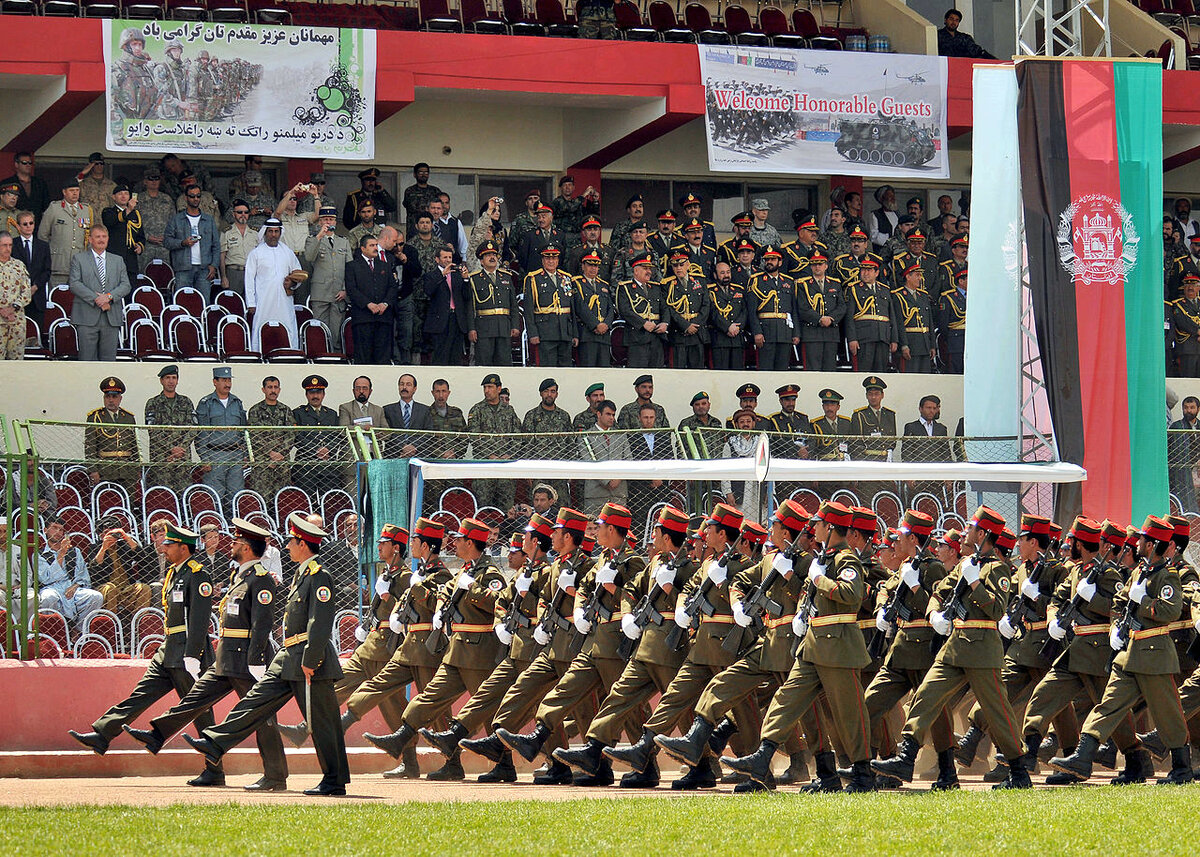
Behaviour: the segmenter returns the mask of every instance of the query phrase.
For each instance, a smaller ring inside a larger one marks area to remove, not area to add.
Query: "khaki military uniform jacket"
[[[870,661],[863,635],[858,626],[858,611],[867,593],[866,572],[859,558],[844,542],[831,544],[829,549],[832,553],[824,576],[818,578],[814,585],[816,590],[813,600],[816,612],[801,643],[799,655],[804,661],[821,666],[860,669],[868,665]]]
[[[261,242],[257,231],[247,226],[244,233],[235,225],[221,234],[221,248],[222,258],[226,267],[245,268],[248,254]]]
[[[557,584],[560,572],[573,563],[580,562],[575,569],[577,587],[596,561],[577,551],[565,557],[558,557],[548,566],[546,574],[546,583],[540,593],[541,606],[539,612],[539,622],[544,620],[550,611],[555,611],[559,618],[570,624],[576,599],[564,593],[560,599]],[[561,663],[568,663],[574,658],[573,645],[573,633],[554,624],[551,631],[552,638],[546,652],[552,660]]]
[[[302,666],[314,670],[312,680],[337,680],[343,676],[336,648],[332,640],[335,610],[332,576],[320,564],[316,556],[296,569],[288,595],[283,622],[283,646],[276,656],[281,677],[289,681],[305,681]]]
[[[1065,662],[1061,659],[1055,663],[1073,672],[1084,675],[1105,676],[1109,672],[1112,653],[1109,644],[1114,597],[1123,587],[1121,573],[1116,565],[1107,563],[1095,579],[1096,592],[1086,604],[1080,605],[1073,622],[1074,636],[1067,648]],[[1068,573],[1059,584],[1052,598],[1053,613],[1058,614],[1073,599],[1079,582],[1088,576],[1096,560],[1086,563],[1068,563]]]
[[[210,576],[204,565],[196,558],[189,558],[182,563],[168,568],[162,591],[162,603],[165,619],[165,640],[156,656],[164,667],[182,668],[184,657],[198,658],[202,672],[213,663],[213,649],[209,635],[209,622],[212,610],[212,584]]]
[[[1177,568],[1165,563],[1154,567],[1144,563],[1138,566],[1130,580],[1130,586],[1123,589],[1114,600],[1113,613],[1117,618],[1127,610],[1129,589],[1141,579],[1146,583],[1147,597],[1135,610],[1134,617],[1142,630],[1131,630],[1128,643],[1116,656],[1112,664],[1128,673],[1154,675],[1179,673],[1179,658],[1173,642],[1170,637],[1171,625],[1182,616],[1183,600],[1182,585]]]
[[[446,616],[445,629],[450,636],[450,642],[443,659],[445,663],[458,668],[490,671],[495,665],[501,644],[494,634],[495,603],[507,583],[503,574],[493,563],[491,558],[485,554],[468,564],[442,589],[441,598],[443,602],[457,601],[457,608],[462,617],[461,621],[450,622],[450,616]],[[458,596],[457,581],[467,574],[475,580]]]
[[[979,586],[968,590],[962,601],[968,607],[966,620],[955,621],[948,639],[939,652],[936,660],[959,668],[1000,669],[1003,662],[1003,647],[997,625],[1007,606],[1011,588],[1011,569],[995,552],[977,559],[981,567]],[[941,583],[935,594],[939,605],[947,603],[961,575],[965,558]]]
[[[388,588],[386,598],[373,591],[367,618],[367,637],[358,647],[355,654],[368,660],[379,661],[388,661],[396,646],[395,634],[390,629],[389,620],[393,608],[408,586],[409,574],[405,567],[387,569],[382,572],[388,584]]]
[[[633,656],[634,660],[676,669],[682,664],[687,652],[686,645],[673,650],[666,645],[666,639],[676,626],[673,621],[676,595],[692,577],[698,567],[694,560],[689,559],[676,569],[671,593],[665,593],[660,587],[651,605],[663,616],[661,626],[649,621],[644,627]],[[637,574],[625,590],[627,608],[622,612],[630,612],[655,588],[654,575],[665,564],[669,564],[675,556],[670,553],[664,553],[657,556]]]
[[[219,638],[216,651],[214,671],[217,676],[251,679],[248,666],[266,666],[271,660],[270,636],[274,626],[278,587],[274,577],[257,559],[243,565],[232,574],[232,582],[219,604]]]
[[[92,207],[81,203],[71,207],[61,199],[50,204],[43,215],[38,228],[38,237],[50,243],[51,261],[51,270],[54,275],[65,275],[69,272],[72,256],[88,248],[87,233],[91,226],[97,222]]]
[[[646,567],[646,559],[623,548],[613,556],[607,550],[591,567],[586,574],[577,579],[576,609],[586,607],[594,598],[598,598],[599,611],[580,652],[596,658],[618,659],[617,651],[623,638],[620,623],[623,605],[629,597],[625,590]],[[612,566],[617,573],[610,592],[607,586],[597,587],[596,574],[606,563]]]
[[[947,573],[944,565],[929,553],[922,553],[913,559],[919,575],[920,586],[916,592],[910,590],[903,598],[903,604],[910,612],[910,620],[897,620],[897,631],[884,662],[885,666],[897,670],[926,671],[933,664],[934,658],[932,647],[934,632],[927,618],[930,599],[930,593],[934,592]],[[877,603],[890,599],[896,587],[901,585],[898,571],[884,588]]]
[[[768,613],[763,613],[764,631],[746,657],[757,660],[761,670],[782,674],[789,672],[794,661],[793,646],[795,639],[792,623],[806,580],[806,576],[812,555],[806,552],[795,557],[791,579],[780,576],[768,591],[768,597],[782,606],[779,617],[773,617]],[[730,602],[743,602],[770,572],[778,551],[770,551],[758,562],[748,566],[734,578],[730,585]]]
[[[402,613],[410,604],[417,615],[416,621],[407,625],[405,635],[392,658],[406,665],[436,668],[442,660],[442,655],[429,652],[425,645],[432,628],[432,619],[438,605],[438,594],[451,580],[451,574],[439,558],[434,558],[423,568],[424,579],[422,583],[411,585],[411,578],[403,574],[402,589],[393,610]]]
[[[548,563],[543,558],[525,566],[516,577],[528,573],[532,579],[529,590],[522,596],[517,596],[515,589],[515,578],[504,589],[496,602],[494,617],[495,627],[501,627],[515,608],[530,622],[527,628],[518,627],[509,646],[509,656],[512,660],[527,663],[533,660],[539,648],[532,636],[537,626],[537,614],[541,594],[550,586],[554,586],[555,581],[549,580]]]
[[[348,239],[335,234],[332,238],[319,239],[315,236],[310,236],[304,246],[304,258],[312,267],[312,274],[309,281],[311,301],[335,303],[337,294],[345,289],[345,268],[354,255]]]
[[[736,659],[735,654],[722,648],[725,637],[735,629],[730,598],[730,582],[755,561],[733,551],[729,556],[726,581],[720,585],[706,586],[707,573],[710,566],[717,561],[718,557],[709,557],[696,571],[686,585],[676,604],[676,611],[682,610],[688,598],[707,587],[706,597],[714,609],[712,616],[700,615],[700,624],[695,633],[691,650],[687,659],[693,663],[723,668],[732,664]]]
[[[1020,666],[1045,669],[1050,666],[1040,654],[1040,650],[1049,638],[1047,615],[1049,603],[1058,586],[1068,575],[1069,571],[1066,566],[1048,556],[1038,585],[1042,594],[1034,604],[1025,603],[1037,614],[1037,620],[1031,619],[1026,610],[1025,630],[1019,632],[1010,645],[1007,654],[1008,660]],[[1033,571],[1033,566],[1028,562],[1022,562],[1014,578],[1012,589],[1012,598],[1021,598],[1020,587]]]

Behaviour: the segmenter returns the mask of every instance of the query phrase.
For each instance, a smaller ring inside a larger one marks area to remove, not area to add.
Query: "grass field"
[[[1018,793],[967,792],[805,796],[796,793],[752,796],[594,799],[553,802],[523,800],[494,803],[400,803],[324,802],[310,806],[250,806],[234,803],[216,806],[19,808],[0,810],[0,851],[7,854],[278,855],[557,855],[660,854],[675,857],[795,854],[846,855],[969,854],[987,849],[988,857],[1093,854],[1197,854],[1200,829],[1200,786],[1177,788],[1142,786],[1041,790]]]

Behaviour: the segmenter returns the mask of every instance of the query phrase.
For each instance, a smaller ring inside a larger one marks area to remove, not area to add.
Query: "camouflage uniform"
[[[571,430],[575,432],[588,431],[595,427],[597,417],[596,412],[589,407],[575,416],[572,421]]]
[[[406,212],[406,226],[411,231],[415,231],[415,221],[418,214],[423,211],[428,211],[429,202],[437,199],[441,192],[438,187],[428,184],[423,188],[415,183],[405,189],[402,198],[402,205]]]
[[[169,262],[171,253],[162,242],[167,225],[176,212],[175,204],[169,196],[161,191],[155,197],[148,194],[140,195],[137,208],[142,217],[143,231],[147,239],[158,238],[158,244],[147,240],[144,251],[139,258],[140,269],[143,274],[151,260],[157,259]]]
[[[272,432],[254,431],[249,433],[253,460],[251,473],[252,487],[265,498],[273,498],[280,488],[291,484],[291,469],[289,460],[294,444],[294,433],[289,431]],[[260,401],[250,408],[247,419],[249,426],[296,426],[296,421],[292,410],[281,402],[269,406],[265,401]],[[270,453],[280,453],[284,460],[276,462],[270,460]]]
[[[191,482],[191,460],[190,447],[196,433],[190,429],[172,430],[163,428],[149,431],[149,460],[153,463],[147,472],[148,485],[164,485],[179,495]],[[169,398],[163,392],[147,400],[145,406],[144,421],[147,426],[195,426],[195,407],[189,397],[179,394]],[[172,456],[171,450],[177,447],[183,450],[181,455]]]
[[[451,434],[464,434],[467,430],[467,421],[460,408],[446,404],[446,414],[440,415],[435,404],[430,404],[430,431]],[[466,452],[466,441],[451,437],[433,438],[430,457],[435,458],[462,458]],[[445,489],[451,486],[446,480],[434,480],[427,483],[426,492],[432,498],[438,498]]]
[[[554,212],[554,224],[563,234],[562,239],[564,247],[569,248],[581,244],[580,233],[585,216],[595,214],[598,209],[597,203],[579,196],[569,199],[561,195],[552,199],[551,206]],[[582,31],[588,19],[580,17],[580,36],[587,38],[617,38],[617,36],[584,36]],[[586,14],[588,10],[583,8],[580,14]],[[613,15],[610,7],[608,14]]]
[[[612,230],[610,234],[609,245],[614,251],[626,249],[631,245],[631,234],[634,221],[626,219],[618,223]]]
[[[274,212],[278,202],[269,190],[260,187],[257,194],[247,194],[242,197],[248,204],[252,211],[256,208],[263,208],[270,212]],[[248,223],[251,228],[258,230],[272,214],[258,214],[248,217]],[[201,210],[204,210],[202,200]],[[214,219],[219,220],[214,214]]]
[[[78,181],[80,192],[80,203],[92,206],[94,211],[100,211],[112,205],[112,193],[116,183],[104,176],[98,179],[89,174]]]
[[[508,246],[514,250],[520,247],[526,235],[536,231],[537,227],[536,218],[526,210],[517,215],[509,232]]]
[[[521,427],[522,432],[535,435],[560,434],[564,436],[530,438],[526,446],[525,455],[530,458],[555,459],[563,460],[572,458],[571,452],[576,446],[566,434],[573,432],[571,418],[567,411],[556,406],[549,411],[540,404],[525,414]],[[551,484],[563,502],[570,496],[567,480],[551,480]]]
[[[412,295],[413,300],[412,337],[412,352],[417,353],[429,353],[431,346],[424,342],[423,326],[429,299],[423,288],[414,288]],[[409,242],[416,250],[418,259],[423,274],[438,269],[436,254],[442,243],[432,237],[427,241],[414,236]]]
[[[145,55],[138,57],[124,51],[120,58],[113,64],[114,94],[114,112],[117,119],[145,119],[153,112],[156,100],[156,92],[149,62],[149,56]]]
[[[643,403],[639,398],[623,406],[619,411],[615,425],[616,429],[641,429],[639,414]],[[664,407],[652,401],[648,403],[653,405],[656,415],[654,426],[658,428],[670,428]]]
[[[473,458],[478,460],[491,459],[507,460],[519,457],[518,443],[512,438],[490,438],[486,436],[519,434],[522,430],[518,417],[511,406],[502,402],[493,405],[481,400],[470,408],[467,421],[466,432],[480,436],[472,439]],[[497,480],[474,480],[473,489],[479,506],[493,506],[505,512],[513,506],[515,497],[513,479]]]
[[[586,0],[578,6],[578,34],[580,38],[615,40],[621,38],[617,26],[613,2],[601,0]]]
[[[826,255],[831,259],[836,259],[837,257],[850,252],[850,248],[849,233],[844,229],[839,232],[828,230],[822,233],[818,239],[819,243],[824,244],[827,249]]]
[[[151,69],[155,87],[158,94],[158,116],[164,120],[187,118],[188,111],[186,69],[182,62],[172,59],[169,54],[164,60],[152,64]]]
[[[633,271],[631,263],[634,258],[639,257],[645,252],[649,255],[655,266],[655,280],[660,276],[663,265],[663,258],[647,243],[642,250],[635,251],[629,246],[614,251],[608,282],[612,284],[619,284],[633,279]],[[610,246],[615,247],[616,245],[610,242]]]

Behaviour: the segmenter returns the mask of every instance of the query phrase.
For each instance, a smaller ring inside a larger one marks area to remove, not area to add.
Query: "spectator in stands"
[[[35,174],[35,160],[33,154],[27,151],[21,151],[16,154],[14,160],[15,174],[0,181],[1,186],[15,181],[19,187],[19,194],[15,205],[16,209],[33,211],[36,219],[40,217],[50,204],[50,194],[45,180]]]
[[[120,518],[114,515],[105,515],[95,525],[100,539],[91,549],[88,565],[90,580],[102,595],[104,608],[121,616],[127,616],[151,604],[155,593],[151,585],[162,580],[165,573],[165,561],[160,552],[167,522],[165,516],[152,520],[150,526],[151,544],[143,548],[134,537],[122,527]]]
[[[116,357],[119,335],[124,319],[123,300],[132,290],[124,260],[108,251],[109,232],[103,225],[94,225],[89,229],[88,238],[90,249],[76,254],[71,259],[68,281],[73,297],[71,319],[78,332],[79,359],[91,361],[114,361]]]
[[[625,207],[628,215],[627,219],[620,222],[612,229],[609,244],[616,251],[629,248],[631,241],[631,232],[640,225],[645,229],[644,214],[644,200],[641,194],[634,194],[628,199]]]
[[[16,218],[18,211],[18,201],[20,193],[20,187],[17,182],[13,181],[0,186],[0,231],[16,232]]]
[[[335,210],[335,220],[336,218],[336,201],[325,191],[327,184],[325,172],[312,172],[308,183],[311,189],[300,199],[298,210],[301,214],[311,215],[315,219],[321,208],[332,206]],[[313,225],[310,231],[314,231],[317,227]]]
[[[661,428],[666,428],[670,425],[663,407],[653,402],[654,384],[653,375],[644,374],[636,377],[633,383],[636,396],[635,400],[621,407],[616,420],[616,427],[620,429],[635,429],[641,427],[640,412],[644,406],[649,405],[655,409],[657,415],[655,425]]]
[[[244,196],[249,193],[249,185],[247,180],[251,173],[258,173],[261,188],[273,197],[274,191],[270,183],[265,181],[260,177],[263,166],[263,157],[258,155],[245,155],[244,160],[244,171],[231,179],[229,185],[229,198]]]
[[[426,273],[420,282],[418,290],[424,294],[428,302],[423,325],[423,332],[426,339],[432,346],[433,353],[431,363],[435,365],[462,365],[466,334],[469,327],[469,305],[461,270],[453,262],[453,255],[449,245],[444,245],[436,254],[437,269]]]
[[[597,406],[595,426],[583,433],[580,442],[581,449],[580,453],[582,461],[629,460],[631,456],[627,437],[621,432],[614,430],[616,419],[616,404],[605,399]],[[584,503],[587,514],[595,516],[608,501],[625,505],[628,495],[628,485],[625,479],[611,478],[585,479],[584,486]]]
[[[321,545],[321,564],[329,573],[333,579],[335,594],[335,609],[340,610],[354,608],[357,604],[361,583],[365,584],[365,578],[361,578],[359,558],[358,531],[358,515],[351,513],[345,515],[339,523],[341,530],[341,538],[331,538]],[[321,515],[309,514],[305,519],[325,531],[325,524]],[[331,522],[327,532],[332,532],[334,526]]]
[[[339,432],[313,430],[307,431],[297,431],[296,444],[301,452],[294,468],[295,484],[311,496],[323,496],[329,490],[338,487],[340,481],[338,464],[331,463],[344,455],[344,436]],[[337,412],[323,405],[328,383],[322,376],[313,374],[306,377],[302,383],[307,404],[294,409],[293,414],[298,427],[335,427],[339,425]]]
[[[111,204],[112,193],[116,183],[105,175],[105,159],[103,154],[99,152],[93,152],[89,156],[87,165],[75,176],[80,185],[80,202],[91,206],[94,211],[99,211]]]
[[[521,271],[527,274],[535,272],[542,267],[542,251],[548,246],[552,244],[562,250],[565,236],[554,223],[554,213],[552,207],[541,203],[536,214],[536,228],[525,235],[520,246],[516,250],[516,259]]]
[[[415,287],[423,273],[416,248],[406,243],[404,234],[396,226],[384,226],[379,233],[380,258],[393,264],[398,285],[392,357],[396,363],[404,365],[413,363],[413,339],[416,305]]]
[[[599,214],[600,195],[593,186],[589,185],[579,197],[575,196],[575,181],[573,175],[565,175],[558,181],[559,193],[552,201],[551,206],[554,212],[554,221],[567,240],[567,248],[578,243],[585,219]],[[585,4],[581,4],[580,14],[583,14]],[[612,5],[609,1],[608,6],[610,13]]]
[[[201,185],[196,176],[191,170],[185,170],[180,177],[182,191],[176,198],[176,211],[184,211],[187,207],[187,193],[190,188],[200,187],[201,191],[199,206],[200,210],[210,216],[218,226],[222,225],[223,215],[223,210],[219,202],[209,190]],[[261,195],[250,199],[252,218],[256,206],[266,205],[268,214],[274,207],[274,198]]]
[[[35,214],[24,209],[16,214],[17,230],[13,235],[13,256],[24,264],[29,273],[32,291],[32,299],[25,309],[25,314],[42,328],[49,288],[51,257],[49,244],[35,235]]]
[[[439,195],[437,201],[441,210],[433,225],[435,234],[438,234],[455,249],[455,262],[461,262],[469,256],[469,249],[466,233],[460,220],[451,214],[451,203],[449,194],[443,191]]]
[[[938,41],[938,52],[939,56],[962,57],[985,59],[995,59],[995,57],[978,45],[971,36],[958,30],[963,15],[959,10],[952,8],[945,13],[944,20],[944,26],[937,31]]]
[[[433,403],[430,408],[430,421],[432,430],[443,434],[437,439],[432,452],[433,458],[460,458],[465,454],[466,442],[444,437],[457,433],[465,433],[467,429],[467,421],[460,408],[448,404],[451,389],[446,379],[437,379],[432,383],[431,392]]]
[[[1178,225],[1185,241],[1195,234],[1200,234],[1200,221],[1191,215],[1192,205],[1190,198],[1186,197],[1179,197],[1174,202],[1174,221]]]
[[[883,185],[875,190],[874,197],[879,206],[871,215],[867,230],[877,251],[881,250],[891,237],[896,228],[899,217],[896,211],[896,204],[895,191],[891,185]]]
[[[251,171],[245,174],[246,188],[242,197],[249,205],[249,224],[251,228],[258,229],[270,218],[274,216],[276,205],[275,196],[264,188],[262,174],[257,171]]]
[[[280,431],[256,431],[248,433],[254,462],[251,470],[252,486],[265,498],[272,498],[284,487],[291,484],[291,455],[294,449],[295,433],[289,430],[296,423],[291,409],[279,400],[281,384],[277,376],[269,375],[262,380],[263,399],[252,406],[247,413],[247,425],[259,427],[278,426]]]
[[[357,248],[362,237],[366,235],[377,237],[382,229],[384,223],[377,218],[378,211],[372,198],[364,197],[359,201],[358,222],[349,232],[348,237],[352,247]]]
[[[572,424],[572,430],[576,432],[585,431],[591,428],[596,424],[597,410],[600,403],[605,400],[605,388],[603,383],[597,382],[587,387],[584,393],[585,399],[588,404],[585,409],[573,417]]]
[[[380,179],[380,172],[377,168],[371,167],[358,173],[360,189],[350,192],[347,196],[343,211],[343,224],[347,230],[351,230],[358,224],[362,209],[361,204],[364,199],[371,199],[375,207],[375,216],[380,224],[386,223],[397,215],[397,207],[394,199],[382,186]]]
[[[74,622],[77,629],[82,630],[91,614],[103,606],[104,596],[91,586],[91,579],[86,561],[82,552],[67,535],[65,525],[61,518],[50,516],[44,523],[45,543],[42,555],[44,565],[40,566],[39,581],[41,588],[39,595],[41,609],[50,609],[58,611],[70,622]]]
[[[390,428],[425,432],[431,430],[430,407],[414,400],[417,383],[415,376],[409,373],[403,373],[398,380],[398,401],[384,406],[384,415]],[[388,450],[390,454],[396,457],[411,457],[417,453],[419,436],[402,436],[390,438]]]
[[[303,252],[310,233],[310,227],[317,219],[317,213],[307,214],[298,214],[298,208],[301,183],[298,183],[286,192],[274,210],[274,217],[282,223],[282,242],[298,256]],[[303,284],[298,290],[299,299],[302,303],[307,297],[307,286]]]
[[[15,542],[10,542],[8,519],[0,516],[0,562],[6,570],[5,584],[0,585],[0,603],[4,602],[6,594],[11,593],[14,610],[20,610],[19,606],[22,589],[25,595],[28,614],[32,614],[37,607],[38,597],[32,586],[33,580],[32,568],[35,561],[38,566],[38,580],[45,579],[50,573],[45,559],[38,551],[36,532],[31,532],[29,537],[33,540],[28,566],[23,568],[20,562],[19,547]],[[14,576],[6,577],[10,572]]]
[[[30,273],[23,263],[13,257],[13,236],[0,230],[0,360],[22,360],[24,356],[26,333],[26,320],[25,309],[31,302],[33,294]]]
[[[88,230],[99,223],[98,217],[91,207],[80,203],[78,182],[71,177],[63,183],[61,200],[51,204],[42,215],[38,230],[38,237],[48,242],[51,249],[51,274],[55,284],[67,282],[73,256],[88,247]]]
[[[309,282],[309,305],[315,317],[329,328],[332,348],[340,351],[342,347],[342,327],[346,310],[346,271],[354,254],[349,241],[335,232],[337,221],[337,209],[332,206],[324,206],[319,212],[317,233],[307,238],[304,248],[304,257],[311,270]]]
[[[398,300],[398,287],[393,263],[379,259],[379,242],[374,236],[362,235],[357,253],[345,267],[345,294],[353,329],[355,362],[359,364],[386,364],[390,362],[394,339],[395,306]]]
[[[340,405],[338,411],[339,426],[357,426],[368,432],[374,428],[386,428],[390,427],[382,407],[369,401],[373,388],[370,378],[364,375],[355,378],[352,385],[353,399]]]
[[[541,204],[541,191],[535,188],[528,191],[524,199],[525,209],[515,217],[509,235],[509,250],[513,253],[519,248],[526,234],[534,230],[537,226],[537,211]]]
[[[433,185],[429,184],[430,168],[427,163],[421,162],[414,165],[412,172],[416,183],[405,188],[402,199],[402,204],[406,213],[406,227],[411,231],[417,215],[422,211],[428,210],[429,202],[440,195],[441,189]]]
[[[162,178],[160,170],[156,165],[146,169],[143,175],[144,192],[138,197],[138,207],[142,220],[142,227],[145,238],[145,249],[139,257],[139,269],[143,273],[151,260],[161,260],[170,263],[170,251],[164,246],[164,238],[167,225],[176,213],[175,200],[162,191]]]
[[[582,38],[612,40],[621,39],[617,25],[614,7],[614,0],[582,0],[577,5],[578,25],[578,36]]]
[[[200,209],[202,191],[193,185],[185,191],[185,209],[175,215],[167,224],[162,243],[170,252],[176,288],[189,287],[197,289],[205,298],[206,302],[210,299],[211,283],[217,278],[221,247],[216,219]]]
[[[111,251],[124,260],[131,283],[136,280],[139,270],[139,256],[143,251],[145,238],[141,214],[137,209],[138,201],[127,184],[114,185],[110,202],[101,212],[102,223],[109,230]]]
[[[502,460],[514,457],[514,451],[520,448],[520,440],[512,436],[521,433],[521,422],[511,405],[501,400],[502,384],[499,374],[489,372],[481,381],[483,399],[473,405],[468,412],[467,423],[467,432],[472,434],[472,453],[474,458],[482,460]],[[514,502],[514,482],[510,479],[473,480],[473,488],[480,506],[491,506],[501,510],[510,509]]]
[[[1183,399],[1181,406],[1182,415],[1180,419],[1169,424],[1168,439],[1168,455],[1170,492],[1179,500],[1183,509],[1192,510],[1196,508],[1196,492],[1195,483],[1197,466],[1200,462],[1200,443],[1195,440],[1200,434],[1192,434],[1200,431],[1200,398],[1189,396]]]
[[[195,444],[203,475],[203,482],[215,490],[225,509],[233,516],[233,496],[245,487],[242,463],[247,456],[241,432],[214,430],[198,432]],[[242,402],[232,391],[232,373],[230,367],[214,367],[213,372],[213,392],[201,398],[196,407],[196,422],[197,426],[226,427],[247,425],[247,412]]]
[[[777,229],[768,222],[770,211],[770,203],[764,198],[755,198],[751,204],[751,212],[753,220],[748,237],[761,247],[770,244],[778,246],[782,243],[782,239]]]
[[[220,266],[222,287],[245,297],[245,272],[247,256],[260,242],[259,232],[248,227],[249,207],[247,202],[239,197],[233,200],[232,207],[233,225],[221,235]]]
[[[198,551],[192,556],[201,563],[211,578],[214,589],[214,598],[218,599],[223,593],[224,587],[229,581],[231,569],[231,557],[220,549],[222,530],[217,523],[206,523],[200,526]]]
[[[953,200],[951,196],[947,194],[941,194],[937,200],[937,206],[938,210],[935,216],[929,220],[928,225],[931,234],[942,237],[943,219],[946,215],[953,215]]]
[[[294,252],[281,242],[282,224],[272,217],[264,223],[260,233],[263,241],[247,255],[246,278],[246,307],[255,311],[252,332],[252,351],[262,351],[261,330],[268,321],[281,323],[288,335],[290,349],[299,348],[299,342],[293,294],[294,288],[301,280],[293,277],[293,271],[300,277],[300,263]]]
[[[721,489],[726,503],[733,506],[743,512],[747,519],[762,520],[764,516],[763,500],[765,499],[762,483],[753,481],[733,481],[726,479],[721,482]],[[721,459],[753,457],[757,444],[757,437],[755,433],[756,414],[748,408],[742,408],[733,414],[733,424],[738,433],[729,435],[721,451]]]

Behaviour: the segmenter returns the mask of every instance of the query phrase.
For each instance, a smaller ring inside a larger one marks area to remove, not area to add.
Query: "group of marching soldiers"
[[[507,573],[486,554],[488,526],[467,517],[455,533],[424,517],[411,530],[385,524],[378,545],[382,563],[354,653],[340,669],[331,642],[329,588],[315,555],[324,533],[294,517],[289,547],[300,568],[287,600],[284,646],[267,667],[260,652],[237,692],[245,695],[223,724],[212,725],[211,705],[231,688],[212,677],[228,638],[254,641],[270,611],[227,626],[241,606],[224,603],[217,663],[200,677],[206,654],[190,645],[192,623],[170,612],[180,602],[208,615],[204,584],[164,586],[168,641],[161,651],[183,656],[181,664],[153,662],[144,683],[166,667],[184,701],[140,731],[127,724],[151,702],[120,703],[77,739],[101,753],[122,726],[154,752],[192,718],[202,727],[198,738],[184,737],[208,758],[207,780],[217,781],[221,755],[256,730],[267,774],[253,788],[285,788],[286,767],[270,717],[294,695],[308,720],[278,729],[298,744],[311,734],[325,777],[310,794],[345,794],[345,730],[377,706],[392,733],[364,737],[402,763],[385,777],[419,778],[415,741],[421,736],[446,758],[431,780],[465,780],[461,752],[480,754],[495,765],[478,782],[515,783],[514,751],[529,762],[546,757],[533,782],[600,786],[615,783],[613,763],[628,768],[619,785],[637,789],[659,786],[661,752],[687,767],[672,789],[702,789],[733,781],[737,793],[794,784],[809,792],[894,789],[914,779],[917,753],[928,740],[937,754],[936,791],[959,788],[957,765],[970,765],[985,734],[997,748],[994,788],[1029,788],[1040,755],[1054,770],[1046,784],[1083,783],[1098,764],[1115,769],[1118,749],[1125,764],[1112,783],[1141,783],[1154,776],[1154,759],[1170,759],[1164,784],[1192,781],[1188,720],[1200,712],[1200,684],[1192,609],[1200,602],[1200,578],[1184,558],[1190,531],[1186,518],[1149,516],[1140,530],[1079,516],[1065,534],[1048,518],[1025,513],[1015,534],[992,508],[979,507],[964,532],[935,532],[931,516],[909,509],[897,528],[881,530],[874,510],[826,501],[814,513],[788,498],[763,528],[722,502],[701,518],[667,505],[659,511],[645,552],[636,549],[629,508],[609,502],[595,519],[565,506],[554,520],[535,513],[510,544]],[[238,521],[244,569],[254,569],[261,535]],[[974,697],[967,733],[955,739],[951,712]],[[448,542],[462,565],[453,573],[440,558]],[[189,559],[179,550],[169,579],[177,582]],[[787,770],[775,776],[775,753],[788,755]],[[157,699],[172,687],[159,674]],[[911,693],[898,728],[897,708]],[[810,752],[816,775],[806,781]]]

